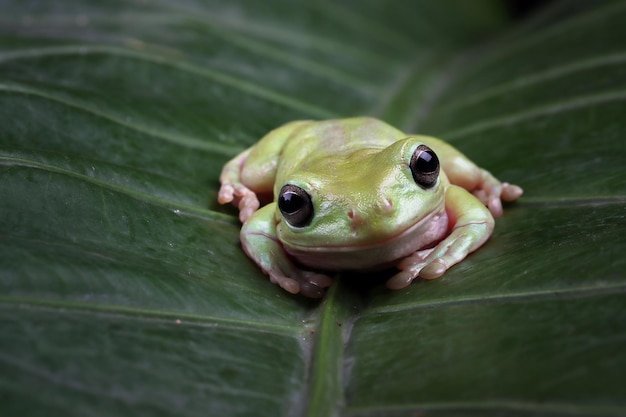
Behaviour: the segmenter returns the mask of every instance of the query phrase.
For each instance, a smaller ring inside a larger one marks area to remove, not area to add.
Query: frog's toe
[[[231,203],[240,210],[239,217],[240,220],[243,224],[247,219],[251,217],[254,212],[259,209],[260,203],[256,193],[241,184],[235,183],[223,183],[218,192],[218,202],[221,204]]]
[[[424,261],[423,258],[426,254],[418,257],[412,256],[404,259],[397,267],[403,269],[386,281],[386,286],[391,289],[400,289],[406,287],[415,279],[419,277],[429,280],[439,278],[446,272],[449,267],[450,260],[437,258],[432,261]],[[430,249],[425,253],[429,254],[434,250]]]
[[[310,271],[303,271],[302,275],[299,279],[300,285],[300,290],[301,294],[307,297],[312,298],[320,298],[324,296],[325,292],[325,288],[329,287],[333,282],[332,278],[326,275]]]
[[[523,193],[523,189],[517,185],[506,183],[502,183],[502,191],[501,196],[502,200],[509,202],[513,201],[519,198]]]
[[[419,275],[421,277],[429,280],[438,278],[442,276],[446,271],[448,267],[441,259],[437,259],[420,270]]]
[[[494,217],[501,217],[503,210],[501,200],[501,195],[503,194],[504,190],[503,184],[486,182],[479,188],[472,191],[472,194],[482,203],[487,206]]]
[[[435,248],[431,248],[429,249],[419,250],[400,260],[395,267],[401,270],[409,270],[413,271],[416,276],[417,272],[424,263],[424,261],[427,257]]]
[[[231,202],[234,198],[234,188],[232,185],[228,184],[222,184],[218,192],[218,200],[219,204],[226,204]]]
[[[417,277],[421,270],[426,265],[425,261],[435,248],[430,248],[415,252],[408,256],[402,259],[396,264],[396,268],[400,270],[399,272],[386,281],[386,286],[391,289],[400,289],[409,285]]]
[[[282,288],[288,292],[292,294],[297,294],[300,290],[300,285],[297,281],[293,279],[280,274],[270,273],[270,281],[275,284],[277,284]]]
[[[300,290],[301,294],[309,298],[315,298],[313,299],[322,298],[325,294],[325,289],[319,287],[312,283],[303,283],[300,288]]]
[[[240,221],[243,223],[247,220],[253,215],[255,211],[259,209],[260,203],[258,199],[256,194],[252,191],[246,188],[241,188],[239,189],[235,189],[235,195],[238,207],[240,211],[239,216]]]
[[[499,196],[493,195],[491,195],[487,203],[487,206],[492,215],[497,218],[502,216],[503,212],[502,204]]]
[[[487,192],[483,189],[477,189],[473,191],[472,190],[472,194],[482,203],[486,205],[488,204],[489,196]]]
[[[333,279],[327,275],[319,273],[308,271],[304,271],[302,281],[305,283],[309,283],[316,286],[322,288],[326,288],[333,284]]]
[[[516,185],[505,182],[501,183],[490,174],[486,172],[483,175],[483,179],[476,189],[471,192],[477,199],[487,206],[494,217],[499,217],[503,214],[502,201],[510,202],[519,198],[523,193],[522,188]]]
[[[500,185],[491,187],[487,189],[484,188],[476,190],[473,193],[481,202],[487,206],[494,217],[501,217],[503,212],[502,201],[510,202],[519,198],[523,193],[522,187],[507,183],[503,183]]]
[[[329,276],[322,274],[309,271],[301,271],[298,273],[294,273],[291,278],[279,273],[270,273],[270,281],[275,284],[277,284],[282,288],[291,294],[295,294],[299,293],[310,298],[322,298],[325,293],[325,288],[331,285],[333,281]]]
[[[416,274],[409,270],[402,270],[387,280],[386,283],[387,288],[395,290],[401,289],[406,287],[416,278]]]

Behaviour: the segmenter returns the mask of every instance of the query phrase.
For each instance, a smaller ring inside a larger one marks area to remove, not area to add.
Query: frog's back
[[[384,148],[407,135],[391,126],[377,119],[366,117],[355,117],[357,118],[339,119],[313,122],[302,127],[286,145],[290,148],[288,154],[295,156],[302,153],[302,157],[314,150],[318,156],[344,154],[368,148],[379,149]]]

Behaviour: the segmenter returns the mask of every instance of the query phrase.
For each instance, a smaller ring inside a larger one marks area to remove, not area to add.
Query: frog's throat
[[[284,245],[285,251],[297,261],[302,264],[311,268],[325,270],[370,270],[389,266],[395,261],[405,257],[421,249],[431,247],[443,239],[449,232],[447,212],[443,209],[433,213],[403,231],[377,243],[364,245],[308,247],[299,245]]]

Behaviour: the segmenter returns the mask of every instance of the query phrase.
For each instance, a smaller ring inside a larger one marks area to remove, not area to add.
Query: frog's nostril
[[[379,212],[384,215],[388,215],[392,213],[394,209],[394,205],[392,200],[391,199],[387,197],[383,197],[381,201],[379,202],[378,207],[377,206]]]
[[[350,209],[350,210],[347,214],[348,217],[350,221],[350,226],[352,231],[354,231],[358,229],[358,228],[366,223],[366,218],[361,215],[356,211],[354,209]]]

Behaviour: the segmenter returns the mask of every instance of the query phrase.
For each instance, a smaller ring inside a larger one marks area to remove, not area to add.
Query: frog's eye
[[[440,166],[438,158],[434,151],[425,145],[420,145],[415,149],[410,162],[410,168],[415,182],[422,187],[427,189],[434,186],[438,178]]]
[[[278,200],[278,207],[287,223],[294,227],[303,227],[308,225],[312,219],[314,211],[311,198],[307,192],[298,186],[287,184],[281,188]]]

